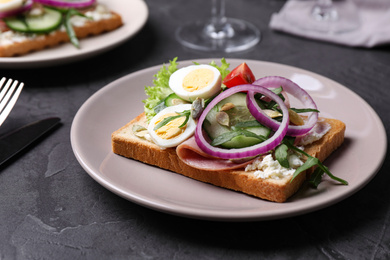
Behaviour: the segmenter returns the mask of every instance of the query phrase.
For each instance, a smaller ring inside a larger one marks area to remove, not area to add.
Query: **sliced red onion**
[[[255,156],[266,153],[275,148],[280,144],[286,133],[289,121],[288,109],[280,97],[271,91],[263,87],[250,84],[236,86],[225,91],[220,94],[211,101],[205,109],[199,119],[195,132],[195,140],[200,149],[212,156],[224,159],[238,159]],[[231,95],[238,92],[248,92],[260,93],[274,100],[279,106],[282,111],[284,116],[279,128],[276,131],[272,137],[259,144],[248,147],[236,149],[225,149],[212,146],[205,138],[202,128],[203,123],[208,113],[217,103]]]
[[[31,9],[33,2],[33,0],[27,0],[25,4],[19,8],[12,10],[11,10],[4,12],[0,12],[0,19],[3,18],[17,15],[24,12],[29,10],[30,9]]]
[[[252,84],[261,86],[267,88],[278,88],[282,86],[283,90],[289,94],[293,96],[302,102],[305,108],[318,109],[314,101],[310,95],[306,91],[290,80],[286,78],[278,76],[268,76],[259,79],[252,83]],[[314,127],[318,120],[318,112],[308,112],[308,118],[304,125],[300,126],[293,125],[289,125],[288,128],[287,135],[292,136],[298,136],[303,135],[310,131]],[[280,123],[277,121],[267,116],[264,120],[264,124],[268,126],[274,131],[279,128]],[[258,114],[256,111],[261,111],[254,99],[251,95],[250,99],[253,107],[257,108],[256,109],[255,113]],[[262,116],[265,113],[261,113]]]
[[[87,7],[95,3],[97,1],[95,0],[72,0],[74,1],[67,0],[69,1],[63,0],[33,0],[42,4],[47,5],[59,7],[70,8],[82,8]]]

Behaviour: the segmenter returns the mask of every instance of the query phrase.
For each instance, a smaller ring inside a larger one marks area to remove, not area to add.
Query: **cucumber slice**
[[[219,136],[227,132],[231,131],[230,127],[225,126],[218,123],[216,119],[216,116],[218,112],[219,111],[217,106],[215,106],[215,107],[211,109],[209,113],[207,114],[205,119],[204,121],[203,128],[210,138],[213,140]]]
[[[227,148],[241,148],[251,146],[262,142],[263,141],[258,138],[244,135],[239,135],[235,137],[234,137],[230,140],[226,142],[221,144],[222,147]],[[259,126],[254,126],[245,128],[241,128],[241,129],[246,130],[256,135],[268,138],[271,132],[272,131],[268,128],[260,124],[257,125]]]
[[[56,29],[61,25],[62,21],[62,13],[56,10],[48,8],[44,8],[45,12],[42,16],[34,16],[28,17],[26,18],[26,22],[30,30],[31,31],[37,33],[44,33],[52,31]]]
[[[271,131],[270,129],[262,125],[258,127],[254,127],[244,128],[247,130],[257,135],[260,135],[268,138],[269,134],[270,136]]]
[[[232,103],[233,104],[237,107],[247,107],[246,102],[246,94],[244,93],[236,93],[224,99],[217,104],[218,110],[220,110],[224,104],[228,103]]]
[[[29,32],[27,25],[24,21],[23,19],[14,17],[10,17],[12,18],[5,18],[3,19],[9,28],[14,31],[21,32]]]
[[[12,17],[4,19],[8,27],[15,31],[27,33],[47,33],[57,29],[62,23],[62,13],[56,10],[49,8],[44,7],[44,13],[39,16],[34,16],[16,17]]]
[[[236,93],[223,100],[217,104],[218,109],[219,111],[222,109],[225,104],[230,103],[234,104],[234,108],[229,109],[225,111],[229,116],[230,120],[230,125],[233,126],[237,124],[238,123],[242,122],[255,120],[256,119],[252,116],[247,107],[246,100],[246,94],[244,93]]]
[[[265,137],[268,138],[271,132],[271,129],[259,123],[259,122],[255,120],[253,121],[247,121],[238,123],[232,128],[235,129],[243,129],[251,132],[257,135],[260,135]]]
[[[164,101],[166,107],[182,104],[188,104],[190,103],[186,101],[181,98],[174,93],[173,93],[166,97]]]
[[[257,144],[261,142],[259,139],[253,137],[249,137],[242,135],[240,135],[233,138],[229,141],[222,144],[221,145],[222,147],[227,148],[242,148],[250,146]]]
[[[235,125],[238,122],[244,121],[255,120],[252,116],[247,108],[246,103],[246,93],[237,93],[228,97],[221,101],[213,108],[210,111],[207,115],[203,127],[204,129],[211,139],[214,139],[224,133],[231,131],[231,128],[226,126],[220,125],[216,120],[216,115],[222,108],[225,104],[230,103],[234,104],[235,107],[226,111],[228,114],[231,121],[231,125]]]

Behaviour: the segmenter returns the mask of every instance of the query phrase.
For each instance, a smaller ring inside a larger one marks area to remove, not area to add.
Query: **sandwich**
[[[335,181],[347,185],[347,181],[334,176],[322,162],[343,143],[346,126],[341,120],[320,117],[315,101],[303,88],[286,78],[278,76],[268,76],[256,79],[248,65],[243,63],[229,72],[229,64],[222,58],[220,67],[214,62],[207,64],[196,64],[178,69],[177,58],[171,60],[168,68],[164,65],[155,76],[154,85],[145,88],[148,99],[144,100],[144,112],[111,134],[112,149],[115,154],[168,170],[205,183],[247,194],[262,199],[274,202],[285,202],[299,190],[305,182],[309,182],[315,189],[325,175]],[[289,101],[292,97],[302,102],[301,107],[292,107]]]
[[[71,42],[77,48],[81,48],[79,40],[93,35],[97,35],[114,30],[123,25],[122,17],[117,13],[111,10],[108,6],[98,3],[94,0],[67,1],[65,0],[6,0],[0,2],[0,57],[11,57],[24,55],[31,52],[53,47],[66,42]]]

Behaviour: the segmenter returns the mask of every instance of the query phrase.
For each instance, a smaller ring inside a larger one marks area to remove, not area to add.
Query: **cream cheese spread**
[[[37,36],[33,35],[28,35],[21,33],[16,32],[9,30],[11,31],[8,31],[0,33],[0,46],[2,46],[11,45],[11,44],[25,41],[29,39],[33,39]]]
[[[323,121],[318,121],[316,125],[304,136],[299,140],[298,145],[304,146],[312,143],[322,138],[331,128],[330,124],[327,123]]]
[[[261,158],[256,160],[252,163],[246,166],[245,171],[254,171],[253,173],[257,178],[268,179],[266,178],[278,179],[282,179],[293,174],[297,168],[303,164],[298,155],[292,152],[288,157],[288,159],[290,164],[290,168],[283,168],[278,161],[273,159],[272,155],[270,154],[266,156],[262,159]]]
[[[87,18],[80,16],[74,15],[76,16],[71,17],[71,21],[72,25],[76,27],[80,27],[84,25],[88,20],[88,18],[94,21],[98,21],[111,18],[112,15],[109,9],[104,5],[98,5],[93,11],[89,11],[85,13],[85,15]]]

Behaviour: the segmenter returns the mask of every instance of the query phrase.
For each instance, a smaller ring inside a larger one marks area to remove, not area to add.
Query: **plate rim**
[[[364,180],[347,193],[344,193],[340,196],[324,202],[319,205],[313,205],[310,207],[301,207],[287,212],[283,210],[275,210],[280,212],[276,214],[274,209],[272,214],[261,214],[261,216],[257,213],[241,215],[236,213],[229,213],[223,212],[219,214],[214,211],[210,214],[207,210],[190,212],[186,206],[187,211],[178,211],[176,205],[175,210],[168,206],[159,204],[149,200],[145,200],[142,196],[133,195],[130,199],[128,194],[119,188],[113,186],[92,170],[80,155],[77,150],[75,137],[75,133],[79,119],[86,109],[99,95],[103,95],[114,88],[119,87],[121,82],[125,82],[129,79],[152,71],[157,71],[163,64],[156,65],[136,71],[115,80],[101,88],[84,102],[77,112],[72,123],[71,130],[71,143],[73,151],[79,163],[90,176],[101,185],[119,196],[139,205],[155,210],[173,215],[204,220],[237,222],[273,220],[278,219],[291,217],[308,213],[333,205],[351,196],[365,186],[374,178],[381,168],[386,157],[387,151],[387,137],[384,125],[378,114],[374,110],[364,99],[350,89],[339,83],[331,79],[311,71],[289,65],[274,62],[248,59],[227,58],[228,63],[244,61],[248,63],[253,62],[277,67],[281,66],[289,70],[297,71],[312,75],[323,80],[330,81],[339,87],[348,92],[349,95],[353,95],[362,102],[369,111],[374,116],[380,127],[379,131],[382,133],[385,140],[381,157],[373,173],[368,174]],[[181,64],[185,63],[198,62],[200,63],[220,60],[220,58],[206,58],[204,59],[180,60],[177,62]]]

